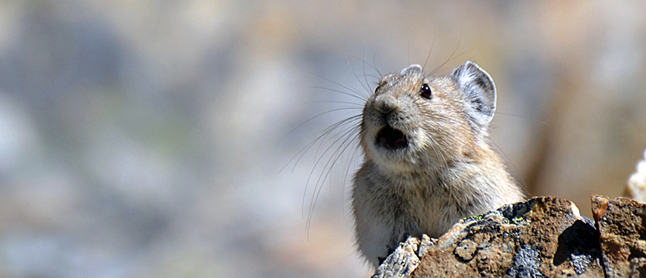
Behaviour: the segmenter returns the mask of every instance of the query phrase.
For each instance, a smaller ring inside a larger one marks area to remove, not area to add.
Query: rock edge
[[[446,277],[458,275],[462,277],[646,277],[646,205],[626,198],[611,199],[594,194],[591,198],[594,221],[579,214],[578,208],[570,201],[553,197],[535,197],[523,202],[508,205],[481,215],[463,219],[438,239],[431,239],[425,236],[420,240],[412,237],[403,242],[378,268],[372,278],[401,277]]]

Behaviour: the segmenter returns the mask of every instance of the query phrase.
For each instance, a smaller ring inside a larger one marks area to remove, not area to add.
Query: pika
[[[383,77],[372,96],[368,98],[363,109],[360,130],[360,145],[364,154],[364,161],[354,176],[352,194],[352,207],[355,220],[356,242],[359,250],[372,265],[376,266],[408,236],[421,238],[423,233],[436,238],[450,229],[452,225],[462,218],[487,212],[508,203],[522,201],[525,195],[522,189],[514,182],[503,162],[490,146],[488,138],[488,125],[494,115],[496,107],[496,89],[492,77],[475,63],[468,61],[445,76],[425,76],[421,66],[414,64],[402,70],[400,74],[393,74]]]

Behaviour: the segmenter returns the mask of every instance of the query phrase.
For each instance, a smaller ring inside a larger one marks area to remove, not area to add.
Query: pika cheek
[[[419,128],[417,129],[416,129],[410,133],[411,141],[410,143],[413,149],[420,149],[424,147],[425,146],[429,145],[429,139],[426,132],[420,128]]]

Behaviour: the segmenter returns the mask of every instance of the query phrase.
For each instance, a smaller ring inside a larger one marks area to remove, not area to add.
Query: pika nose
[[[375,106],[376,110],[384,114],[387,114],[392,112],[398,108],[399,104],[397,100],[394,96],[390,95],[381,95],[376,98],[375,102]]]

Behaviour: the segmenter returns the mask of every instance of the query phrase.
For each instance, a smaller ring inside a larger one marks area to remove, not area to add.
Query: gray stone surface
[[[419,264],[420,260],[418,255],[418,251],[420,243],[419,239],[410,236],[406,241],[400,244],[384,261],[378,268],[372,278],[404,277],[409,277],[412,272]]]

